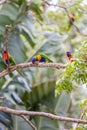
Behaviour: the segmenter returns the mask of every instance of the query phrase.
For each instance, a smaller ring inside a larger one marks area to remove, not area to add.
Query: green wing
[[[11,63],[11,65],[16,65],[16,63],[13,57],[10,55]]]
[[[16,65],[16,63],[13,57],[10,55],[11,61],[11,65]],[[22,70],[17,70],[17,71],[19,74],[20,75],[23,77],[24,77],[24,74],[20,71]]]
[[[45,54],[40,54],[42,57],[46,59],[46,62],[54,62]]]

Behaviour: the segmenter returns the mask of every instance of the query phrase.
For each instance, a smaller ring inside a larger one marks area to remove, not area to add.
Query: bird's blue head
[[[34,56],[31,61],[33,62],[31,63],[35,63],[37,60]]]
[[[71,53],[72,52],[66,52],[66,53],[68,57],[71,56],[72,56]]]

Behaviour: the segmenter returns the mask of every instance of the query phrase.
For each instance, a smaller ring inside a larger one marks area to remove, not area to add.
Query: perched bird
[[[70,29],[72,25],[72,22],[73,24],[76,18],[75,14],[73,13],[74,14],[70,15],[70,19],[68,29]]]
[[[54,62],[50,59],[49,59],[47,55],[43,54],[40,54],[36,55],[36,56],[32,58],[32,63],[43,62]]]
[[[8,53],[7,53],[6,49],[4,49],[4,53],[3,56],[4,60],[7,65],[9,64],[10,65],[16,65],[14,58]]]
[[[16,63],[13,57],[8,53],[7,52],[5,48],[4,51],[3,57],[5,62],[7,66],[12,65],[16,65]],[[23,77],[24,77],[24,74],[19,70],[17,70],[18,73]],[[9,69],[9,68],[8,67],[8,69]]]
[[[71,15],[70,16],[71,22],[74,22],[76,17],[74,13]]]
[[[74,57],[75,58],[71,53],[72,52],[66,52],[66,54],[68,58],[69,61],[71,62],[75,61]]]

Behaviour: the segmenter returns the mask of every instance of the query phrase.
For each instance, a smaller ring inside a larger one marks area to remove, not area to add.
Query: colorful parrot
[[[76,18],[75,14],[73,13],[74,14],[70,15],[70,19],[68,28],[70,29],[72,25],[72,22],[73,24]]]
[[[8,53],[7,52],[5,48],[4,51],[3,57],[5,62],[7,66],[10,65],[16,65],[16,63],[13,57]],[[23,77],[24,77],[24,74],[19,70],[17,70],[18,73]]]
[[[74,13],[71,15],[70,14],[70,18],[72,22],[74,22],[76,17]]]
[[[71,53],[72,52],[66,52],[66,54],[68,58],[69,61],[71,62],[75,61],[74,57],[75,58]]]
[[[43,54],[40,54],[36,55],[36,56],[32,58],[32,63],[41,62],[54,62],[50,59],[49,59],[47,55]]]
[[[4,50],[4,55],[3,56],[4,60],[7,65],[16,65],[14,58],[8,53],[7,52],[5,48]]]

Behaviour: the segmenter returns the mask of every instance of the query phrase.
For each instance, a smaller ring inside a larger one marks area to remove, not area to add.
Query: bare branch
[[[5,76],[6,75],[7,75],[13,71],[24,68],[35,67],[48,67],[53,68],[62,69],[66,67],[67,66],[59,63],[42,63],[34,64],[31,62],[27,63],[18,64],[14,66],[9,66],[10,71],[9,72],[7,68],[5,71],[4,71],[0,73],[0,78]]]
[[[82,33],[78,27],[74,24],[70,18],[69,12],[68,11],[68,7],[65,7],[61,5],[57,4],[52,4],[46,1],[45,2],[48,6],[52,6],[57,7],[64,9],[64,10],[66,13],[73,26],[75,27],[78,33],[84,36],[87,36],[87,34]]]
[[[60,116],[55,115],[50,113],[40,112],[29,111],[21,110],[16,110],[9,108],[0,106],[0,111],[12,114],[18,116],[23,116],[21,115],[30,116],[40,116],[48,118],[52,120],[54,120],[63,121],[76,123],[87,124],[87,120],[83,120],[79,119],[66,117]]]
[[[27,117],[23,115],[20,116],[34,129],[32,130],[37,130],[37,128],[30,122],[32,121],[29,121]]]
[[[86,105],[85,110],[84,108],[80,117],[80,119],[84,119],[83,118],[87,110],[87,106]],[[77,129],[79,125],[79,123],[77,123],[75,129],[73,130],[77,130]]]

